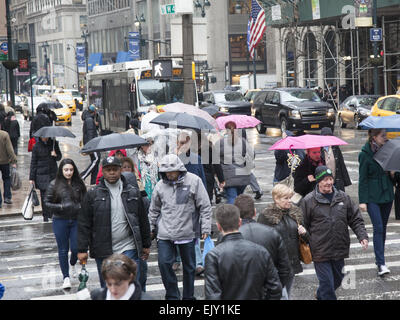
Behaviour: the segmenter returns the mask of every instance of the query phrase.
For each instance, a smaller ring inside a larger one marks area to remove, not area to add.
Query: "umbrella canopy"
[[[197,116],[206,120],[211,124],[213,125],[215,129],[218,129],[218,125],[215,119],[207,112],[195,106],[187,104],[176,102],[178,103],[173,103],[163,106],[163,110],[166,112],[186,113],[192,115]]]
[[[94,138],[85,144],[80,151],[82,153],[87,153],[105,151],[113,150],[118,149],[135,148],[149,143],[146,140],[139,136],[134,134],[127,133],[123,134],[119,133],[113,133],[111,134]]]
[[[375,161],[379,163],[383,170],[388,171],[400,171],[400,138],[396,138],[390,140],[383,145],[376,153],[373,157]]]
[[[210,114],[212,117],[216,115],[221,116],[228,115],[225,113],[220,111],[218,107],[213,105],[209,106],[200,109]]]
[[[52,138],[57,137],[68,137],[75,138],[76,136],[68,129],[62,127],[48,126],[44,126],[38,130],[32,135],[35,137],[41,137],[45,138],[46,137]]]
[[[149,122],[151,123],[158,124],[167,127],[175,127],[185,129],[192,129],[197,131],[206,130],[210,130],[215,131],[216,129],[206,120],[200,117],[188,114],[188,113],[164,112],[154,119]]]
[[[296,137],[289,136],[276,142],[274,145],[269,148],[269,150],[280,150],[301,149],[307,149],[321,147],[339,145],[347,145],[348,143],[340,139],[335,136],[327,136],[313,135],[308,134]]]
[[[370,129],[386,129],[390,131],[400,130],[400,115],[396,114],[397,115],[385,116],[381,117],[375,116],[370,116],[363,120],[360,124],[360,128],[365,130]]]
[[[217,118],[216,120],[220,129],[225,129],[225,124],[229,122],[233,122],[236,124],[236,128],[238,129],[245,128],[252,128],[258,125],[261,121],[256,118],[251,116],[243,115],[229,115],[227,116],[222,116]]]

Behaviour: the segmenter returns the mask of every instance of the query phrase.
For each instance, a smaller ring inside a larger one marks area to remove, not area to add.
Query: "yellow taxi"
[[[398,114],[400,114],[400,94],[395,94],[397,95],[392,95],[384,96],[379,98],[374,105],[371,110],[371,115],[374,116],[388,116]],[[387,136],[389,140],[390,139],[400,136],[400,132],[387,132]]]
[[[72,124],[72,117],[71,112],[69,107],[64,104],[57,102],[51,102],[53,103],[48,103],[48,107],[54,112],[56,116],[56,120],[55,123],[58,124],[66,124],[69,126],[73,125]]]
[[[70,110],[73,115],[76,115],[76,106],[73,98],[71,94],[69,93],[60,92],[53,95],[53,98],[58,100],[59,102],[64,104],[68,106]]]

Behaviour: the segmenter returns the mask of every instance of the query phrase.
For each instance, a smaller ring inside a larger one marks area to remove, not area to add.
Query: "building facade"
[[[6,1],[0,1],[0,43],[7,40],[6,16],[5,2]],[[5,92],[7,84],[6,83],[6,74],[7,76],[6,70],[2,64],[0,64],[0,92]]]

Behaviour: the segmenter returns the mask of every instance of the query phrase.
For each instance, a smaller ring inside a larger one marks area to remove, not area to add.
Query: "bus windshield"
[[[160,82],[159,80],[149,79],[142,79],[138,81],[138,92],[141,106],[148,106],[152,104],[159,105],[163,105],[176,102],[183,102],[184,82],[182,81],[176,81]]]

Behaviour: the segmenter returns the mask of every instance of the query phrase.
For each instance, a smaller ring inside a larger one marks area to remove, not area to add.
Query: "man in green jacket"
[[[17,162],[17,158],[14,152],[12,144],[8,133],[2,129],[0,124],[0,150],[3,150],[0,153],[0,170],[3,181],[4,191],[4,203],[8,204],[12,204],[11,184],[10,171],[10,163],[15,169]],[[2,206],[2,202],[1,191],[0,194],[0,209]]]

